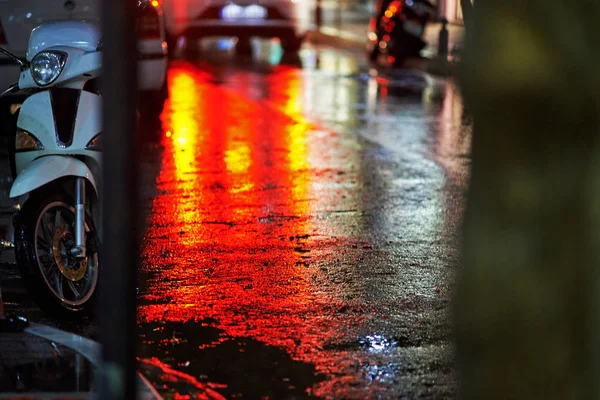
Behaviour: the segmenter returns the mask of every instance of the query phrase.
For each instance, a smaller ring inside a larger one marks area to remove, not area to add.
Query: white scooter
[[[44,310],[60,317],[79,316],[92,310],[97,287],[100,268],[98,252],[100,234],[97,229],[100,219],[98,195],[100,188],[102,148],[101,136],[102,126],[101,98],[96,88],[101,70],[102,53],[99,28],[90,24],[72,21],[47,23],[34,29],[30,36],[26,61],[22,61],[4,49],[0,50],[21,66],[19,82],[5,91],[0,96],[22,91],[29,95],[22,104],[13,104],[11,112],[18,113],[14,151],[13,174],[16,175],[10,193],[11,198],[20,198],[21,207],[14,219],[16,259],[22,276],[34,299]]]

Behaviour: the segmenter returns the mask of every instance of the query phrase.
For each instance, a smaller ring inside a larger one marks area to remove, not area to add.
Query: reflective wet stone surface
[[[463,125],[461,98],[453,84],[414,71],[371,71],[354,56],[326,49],[304,48],[298,65],[263,59],[259,48],[252,60],[211,51],[198,61],[174,61],[170,71],[170,99],[163,114],[160,140],[161,164],[142,252],[139,319],[142,361],[148,375],[165,394],[184,396],[209,390],[230,398],[295,398],[309,396],[329,398],[454,398],[454,372],[448,312],[457,252],[457,238],[469,165],[470,129]]]

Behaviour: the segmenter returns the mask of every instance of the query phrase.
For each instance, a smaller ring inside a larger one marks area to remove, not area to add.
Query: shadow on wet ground
[[[316,373],[314,366],[293,360],[285,350],[248,337],[234,338],[229,336],[223,331],[209,326],[216,321],[190,321],[186,323],[172,322],[150,324],[144,327],[145,334],[141,335],[141,346],[138,354],[143,358],[142,369],[146,376],[159,388],[166,386],[170,391],[182,393],[191,392],[200,388],[208,387],[216,389],[227,398],[296,398],[309,395],[315,383],[324,380],[324,376]],[[171,366],[185,370],[185,374],[174,373]]]

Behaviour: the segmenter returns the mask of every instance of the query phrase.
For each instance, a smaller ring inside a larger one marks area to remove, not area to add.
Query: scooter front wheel
[[[73,199],[62,193],[55,193],[48,196],[40,194],[32,196],[25,204],[15,220],[15,247],[17,261],[21,275],[37,304],[46,312],[61,318],[79,317],[92,312],[96,293],[100,264],[95,243],[96,234],[94,226],[90,218],[86,216],[85,228],[89,250],[86,258],[75,258],[71,251],[75,245],[75,212]]]

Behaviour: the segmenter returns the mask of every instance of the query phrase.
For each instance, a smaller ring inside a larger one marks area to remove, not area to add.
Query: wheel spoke
[[[47,228],[48,228],[51,235],[53,235],[54,232],[56,228],[55,224],[54,226],[55,221],[52,217],[51,213],[49,211],[46,215],[46,222]]]
[[[50,213],[46,213],[42,218],[41,225],[42,223],[42,231],[45,239],[48,240],[52,240],[53,236],[53,230],[54,230],[50,225],[51,223],[48,218]]]
[[[45,252],[49,254],[52,254],[52,247],[51,243],[47,241],[48,240],[40,235],[38,235],[37,240],[37,247]]]
[[[50,255],[41,255],[43,256],[39,256],[39,260],[42,264],[42,266],[45,272],[44,273],[47,277],[49,274],[56,265],[52,256]]]
[[[78,299],[80,296],[80,294],[75,285],[75,283],[69,280],[68,283],[68,285],[71,290],[75,296],[75,299]]]
[[[60,272],[56,274],[55,279],[56,288],[60,298],[64,299],[63,282],[63,278],[64,280],[62,273],[60,273]]]
[[[40,223],[40,227],[41,229],[39,231],[40,235],[38,236],[42,236],[44,239],[48,239],[50,235],[49,236],[49,232],[46,221],[46,214],[44,214],[41,219]]]
[[[47,233],[44,227],[41,229],[40,229],[37,236],[38,238],[43,240],[45,244],[49,246],[52,242],[52,238],[47,236],[49,235]]]
[[[61,218],[61,212],[62,211],[58,210],[56,212],[54,224],[54,230],[55,230],[60,226]]]

